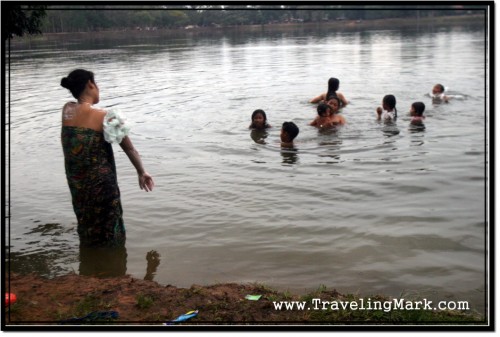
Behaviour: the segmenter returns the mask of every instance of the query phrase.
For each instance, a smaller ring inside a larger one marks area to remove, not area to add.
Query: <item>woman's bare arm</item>
[[[120,144],[120,145],[123,150],[127,155],[129,159],[133,165],[135,167],[139,177],[139,182],[140,188],[145,190],[147,192],[152,191],[154,186],[154,182],[152,177],[145,171],[143,166],[142,161],[138,152],[133,145],[132,142],[128,136],[125,136]]]

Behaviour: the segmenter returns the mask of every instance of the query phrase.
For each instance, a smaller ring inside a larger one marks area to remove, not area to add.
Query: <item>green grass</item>
[[[154,299],[150,296],[149,296],[142,294],[138,294],[136,297],[137,303],[137,307],[140,309],[144,310],[150,308],[154,303]]]

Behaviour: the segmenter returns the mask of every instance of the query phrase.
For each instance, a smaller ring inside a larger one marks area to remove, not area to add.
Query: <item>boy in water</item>
[[[424,113],[425,108],[425,104],[422,102],[414,102],[411,106],[410,112],[410,116],[412,117],[410,124],[418,125],[422,124],[425,118]]]
[[[299,129],[295,123],[291,122],[284,122],[282,126],[280,137],[281,139],[281,145],[284,147],[293,147],[294,144],[293,141],[297,136],[299,133]]]

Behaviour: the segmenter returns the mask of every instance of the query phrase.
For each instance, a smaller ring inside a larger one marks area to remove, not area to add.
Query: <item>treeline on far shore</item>
[[[376,8],[366,5],[349,6],[337,5],[325,6],[321,8],[308,8],[301,6],[294,8],[287,6],[277,6],[273,10],[272,6],[247,6],[243,9],[225,9],[220,6],[183,6],[182,8],[165,5],[130,9],[106,7],[95,9],[82,6],[76,9],[47,6],[41,27],[41,33],[84,32],[92,32],[118,30],[149,30],[206,27],[220,27],[269,24],[292,23],[333,22],[348,20],[353,20],[360,22],[367,20],[394,19],[423,19],[456,16],[470,16],[484,13],[484,9],[472,6],[441,6],[437,9],[421,6],[405,9]]]

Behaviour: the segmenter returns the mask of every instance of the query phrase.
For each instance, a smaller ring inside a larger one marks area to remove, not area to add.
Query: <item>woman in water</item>
[[[347,99],[345,98],[343,94],[337,91],[339,88],[339,80],[336,78],[330,78],[328,82],[328,91],[314,98],[309,102],[312,103],[318,103],[322,101],[328,101],[333,97],[338,97],[341,103],[341,107],[346,106],[348,103]]]
[[[125,124],[123,119],[116,112],[106,111],[93,106],[99,102],[99,89],[94,79],[94,74],[88,70],[78,69],[61,79],[61,86],[68,89],[77,101],[68,102],[64,106],[62,112],[62,121],[61,138],[64,155],[66,175],[72,198],[73,207],[78,223],[77,231],[79,235],[81,246],[119,246],[124,245],[126,236],[122,214],[122,210],[113,151],[111,143],[118,143],[127,155],[137,171],[140,188],[146,191],[153,191],[154,182],[151,176],[145,170],[138,152],[134,147],[128,135],[129,128]]]

